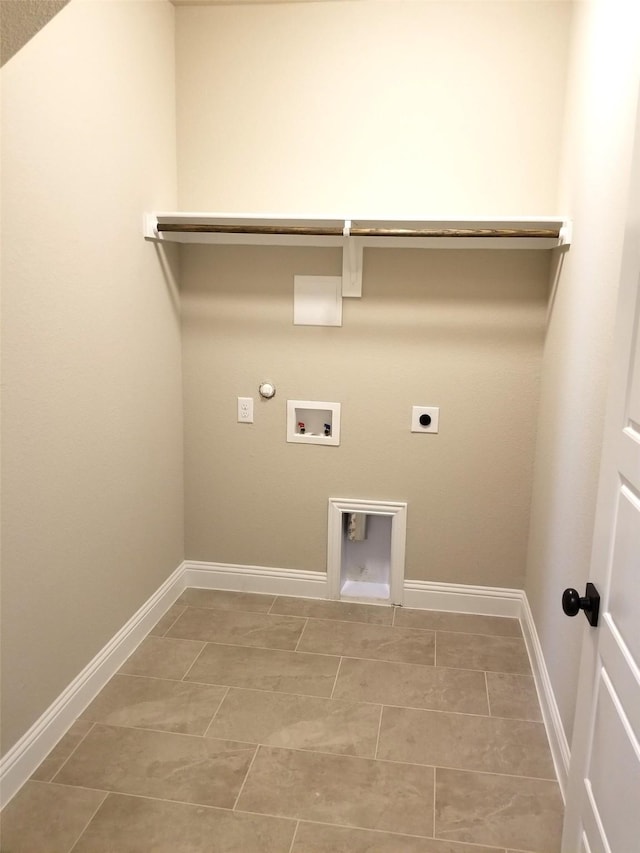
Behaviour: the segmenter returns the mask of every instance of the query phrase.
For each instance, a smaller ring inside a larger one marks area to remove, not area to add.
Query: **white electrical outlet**
[[[439,407],[412,406],[411,428],[411,432],[424,433],[438,433],[439,429]]]
[[[237,421],[240,423],[253,423],[254,419],[253,408],[253,398],[247,397],[237,397]]]

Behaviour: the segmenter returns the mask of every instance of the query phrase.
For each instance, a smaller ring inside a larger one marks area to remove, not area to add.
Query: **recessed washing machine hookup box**
[[[287,400],[287,442],[296,443],[331,445],[335,446],[340,444],[340,415],[341,403],[295,400]]]

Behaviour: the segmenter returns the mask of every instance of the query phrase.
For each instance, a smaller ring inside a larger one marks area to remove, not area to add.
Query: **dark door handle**
[[[564,613],[571,617],[576,616],[580,610],[584,610],[585,615],[591,626],[596,627],[598,623],[600,596],[596,588],[592,583],[588,582],[586,586],[585,597],[580,597],[579,593],[574,588],[567,588],[564,592],[562,598],[562,605]]]

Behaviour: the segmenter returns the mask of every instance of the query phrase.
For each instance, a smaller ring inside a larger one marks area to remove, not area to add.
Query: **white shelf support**
[[[358,238],[350,237],[345,237],[343,248],[342,281],[342,297],[362,297],[363,252],[364,247],[362,243]]]
[[[565,219],[560,229],[559,236],[559,245],[563,247],[571,245],[573,232],[573,221],[569,219]]]

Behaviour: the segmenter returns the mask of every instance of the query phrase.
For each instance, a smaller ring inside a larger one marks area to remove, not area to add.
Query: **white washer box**
[[[338,446],[340,443],[340,423],[341,403],[297,400],[287,400],[287,442]]]

